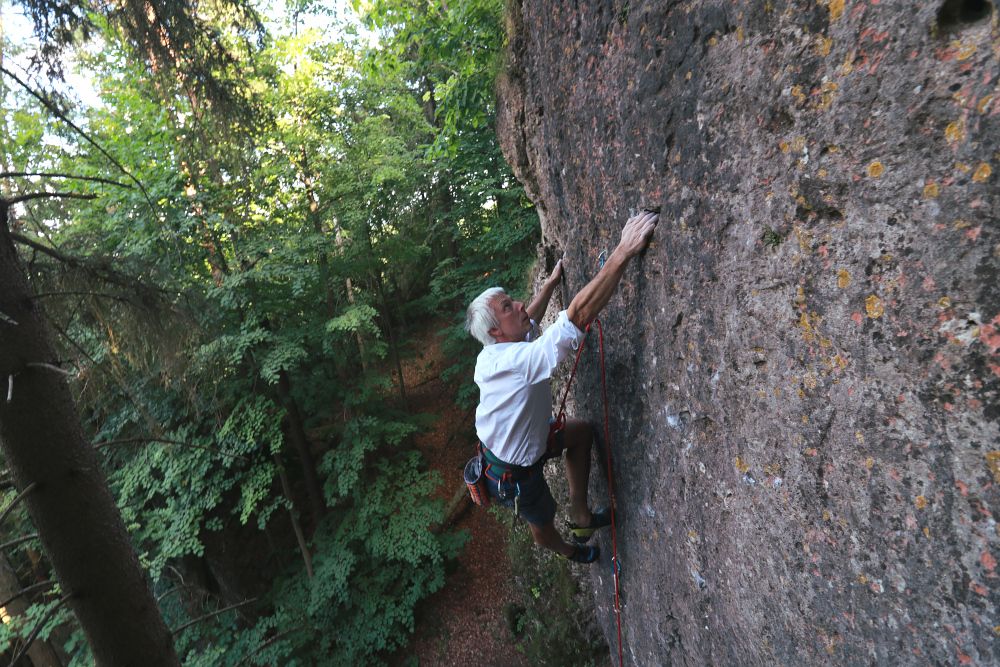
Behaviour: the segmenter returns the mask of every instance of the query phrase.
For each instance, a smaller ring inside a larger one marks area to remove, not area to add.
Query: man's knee
[[[583,420],[567,420],[565,428],[565,444],[566,448],[585,447],[590,446],[594,439],[594,430],[591,424]]]

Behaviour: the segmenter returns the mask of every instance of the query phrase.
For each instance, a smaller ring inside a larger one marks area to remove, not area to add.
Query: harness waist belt
[[[543,459],[529,466],[520,466],[508,463],[503,461],[498,458],[483,444],[482,449],[484,456],[491,467],[496,469],[502,474],[509,474],[515,479],[529,476],[533,472],[543,463]]]

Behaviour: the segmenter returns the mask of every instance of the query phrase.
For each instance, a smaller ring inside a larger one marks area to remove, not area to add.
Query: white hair
[[[496,340],[488,333],[491,328],[499,327],[499,322],[492,307],[492,302],[498,295],[507,293],[500,287],[492,287],[484,291],[472,301],[467,310],[465,328],[471,335],[485,346],[495,344]]]

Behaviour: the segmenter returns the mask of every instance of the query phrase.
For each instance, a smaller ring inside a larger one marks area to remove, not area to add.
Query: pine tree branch
[[[137,185],[152,210],[157,210],[143,184],[105,149],[93,139],[83,130],[70,120],[62,110],[46,96],[36,91],[7,68],[0,65],[0,71],[15,81],[54,115],[69,126],[102,154],[116,167],[132,181]]]
[[[196,618],[182,625],[171,631],[171,635],[175,635],[192,626],[203,621],[219,615],[228,611],[252,604],[257,601],[256,597],[243,601],[243,602],[230,605]]]
[[[4,510],[0,514],[0,525],[10,512],[21,502],[36,488],[37,484],[36,482],[31,482],[26,486],[24,490],[20,492]]]
[[[36,539],[39,537],[38,533],[32,533],[0,544],[0,552],[6,549],[31,540]]]
[[[22,647],[11,660],[10,667],[14,667],[21,658],[25,656],[28,650],[35,640],[42,628],[61,606],[67,602],[73,595],[67,592],[55,605],[52,606],[34,627]]]
[[[246,461],[247,457],[243,455],[230,453],[205,446],[162,438],[142,437],[144,438],[134,438],[122,439],[93,443],[93,446],[98,449],[110,446],[151,442],[156,442],[166,444],[177,445],[183,447],[203,450],[226,457],[234,458]]]
[[[0,172],[0,178],[15,178],[38,177],[67,179],[93,182],[115,186],[131,190],[133,186],[109,179],[53,172]]]
[[[12,205],[36,199],[49,198],[61,198],[91,200],[96,199],[97,195],[91,194],[68,192],[47,192],[46,191],[30,193],[10,198],[6,200],[7,205]]]
[[[0,608],[4,608],[11,602],[23,596],[39,590],[47,590],[53,587],[55,582],[48,580],[26,587],[0,603]]]

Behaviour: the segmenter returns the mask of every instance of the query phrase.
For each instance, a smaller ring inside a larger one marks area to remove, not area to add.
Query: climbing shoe
[[[610,525],[611,516],[609,508],[603,508],[593,512],[589,525],[585,526],[579,526],[570,522],[568,525],[575,541],[581,544],[588,542],[591,538],[596,530]]]
[[[575,545],[573,554],[569,556],[557,554],[562,558],[579,563],[587,564],[595,562],[600,557],[600,550],[597,546]]]

